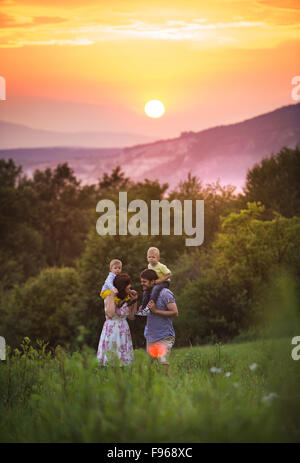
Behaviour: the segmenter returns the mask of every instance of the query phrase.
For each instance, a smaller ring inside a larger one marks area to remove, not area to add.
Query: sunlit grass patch
[[[299,366],[290,356],[290,338],[264,340],[246,343],[173,349],[170,360],[170,377],[166,376],[155,360],[153,363],[144,350],[136,350],[134,366],[120,367],[99,367],[93,349],[87,348],[71,354],[61,349],[56,349],[55,355],[51,355],[43,345],[34,350],[29,341],[25,341],[21,350],[9,354],[6,364],[0,362],[0,382],[1,400],[0,421],[2,442],[197,442],[244,442],[299,441],[300,422],[299,415],[300,399],[298,395],[299,375]]]

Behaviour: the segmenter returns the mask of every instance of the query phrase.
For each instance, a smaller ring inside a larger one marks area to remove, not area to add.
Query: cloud
[[[28,28],[41,25],[48,24],[54,24],[61,23],[66,21],[66,19],[61,17],[39,16],[29,18],[29,21],[23,22],[18,22],[15,17],[7,15],[3,13],[0,13],[0,26],[3,28]]]
[[[87,39],[81,38],[83,39],[79,38],[78,39],[70,40],[65,40],[53,39],[46,41],[19,41],[16,46],[37,45],[45,45],[49,46],[54,45],[61,45],[59,46],[66,45],[79,45],[84,46],[93,44],[93,42]]]
[[[129,24],[123,25],[104,25],[100,24],[96,25],[84,26],[79,29],[80,33],[90,35],[95,40],[110,40],[125,38],[157,39],[164,40],[202,40],[204,36],[202,32],[215,31],[227,29],[254,28],[262,28],[267,26],[263,21],[242,21],[228,22],[206,23],[202,20],[191,21],[175,20],[170,20],[163,24],[150,24],[142,21],[132,20]]]
[[[12,27],[14,25],[15,21],[13,17],[5,14],[4,13],[0,13],[0,24],[1,28],[6,27]]]
[[[264,6],[267,6],[284,10],[299,10],[300,12],[300,7],[299,0],[285,0],[284,2],[281,0],[258,0],[258,3]]]
[[[59,10],[43,10],[44,15],[34,15],[32,8],[30,14],[21,16],[6,14],[0,14],[0,21],[5,32],[0,33],[2,37],[1,47],[22,47],[28,45],[91,45],[95,43],[122,40],[185,41],[209,47],[220,46],[226,47],[233,46],[242,48],[261,47],[271,48],[281,42],[296,38],[297,32],[300,26],[300,18],[289,10],[273,9],[272,5],[277,5],[277,0],[262,0],[249,2],[249,9],[241,11],[242,15],[229,14],[217,15],[213,18],[206,16],[207,10],[196,11],[193,18],[186,16],[182,19],[171,15],[164,19],[155,16],[155,8],[152,19],[146,15],[131,16],[130,11],[125,11],[118,19],[119,9],[109,12],[102,6],[90,6],[91,2],[87,0],[88,8],[79,11],[75,8],[71,15],[67,10],[60,10],[58,15],[52,16],[48,13]],[[223,5],[227,7],[235,1],[222,0]],[[295,2],[287,1],[289,6]],[[17,33],[13,30],[18,27]],[[5,12],[10,13],[11,9]]]
[[[257,3],[259,13],[262,17],[266,17],[270,25],[279,26],[291,26],[300,27],[300,5],[298,0],[296,1],[287,0],[283,2],[276,0],[259,0]]]
[[[67,21],[67,19],[62,17],[58,17],[42,16],[32,17],[32,24],[35,25],[61,23]]]

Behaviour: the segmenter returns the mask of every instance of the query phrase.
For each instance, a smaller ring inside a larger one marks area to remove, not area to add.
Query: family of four
[[[100,295],[104,300],[105,314],[106,318],[99,341],[97,356],[101,366],[105,366],[112,360],[113,356],[117,356],[121,365],[130,365],[133,361],[133,346],[127,318],[134,320],[136,316],[147,316],[147,321],[144,332],[148,352],[152,357],[157,357],[160,363],[166,366],[166,373],[168,373],[168,360],[171,349],[175,341],[175,335],[172,318],[178,316],[178,311],[173,293],[169,289],[171,272],[165,265],[160,262],[160,254],[158,248],[150,247],[147,252],[148,268],[141,272],[140,279],[143,291],[143,301],[141,307],[137,311],[137,292],[131,288],[130,276],[122,271],[122,262],[117,259],[111,260],[109,274],[102,288]]]

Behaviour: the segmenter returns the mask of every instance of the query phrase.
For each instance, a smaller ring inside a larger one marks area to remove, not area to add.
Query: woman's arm
[[[135,315],[137,311],[137,301],[130,306],[129,307],[129,313],[128,317],[130,320],[134,320],[135,319]]]
[[[112,294],[110,295],[108,295],[105,300],[106,304],[106,315],[110,318],[112,318],[115,314],[116,307],[114,299],[114,295]]]

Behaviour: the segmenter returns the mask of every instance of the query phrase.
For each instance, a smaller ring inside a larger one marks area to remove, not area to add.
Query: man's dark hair
[[[130,277],[129,275],[125,273],[117,274],[113,281],[113,284],[115,287],[119,292],[117,296],[121,299],[124,299],[126,296],[125,289],[131,282]]]
[[[159,279],[157,274],[154,270],[150,269],[146,269],[141,272],[140,277],[141,278],[151,281]]]

